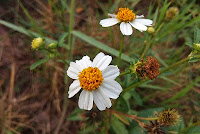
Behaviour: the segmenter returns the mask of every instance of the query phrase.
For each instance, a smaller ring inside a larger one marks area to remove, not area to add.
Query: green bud
[[[147,32],[150,34],[154,33],[155,31],[156,30],[152,27],[148,27]]]
[[[57,43],[52,43],[47,46],[51,49],[53,49],[57,47]]]
[[[199,52],[200,52],[200,43],[196,44],[194,44],[194,51]]]

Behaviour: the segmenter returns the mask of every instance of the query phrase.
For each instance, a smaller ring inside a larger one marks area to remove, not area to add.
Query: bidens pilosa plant
[[[119,25],[121,40],[118,40],[119,44],[116,48],[119,48],[119,51],[105,45],[81,32],[73,30],[74,12],[74,1],[72,1],[71,6],[69,32],[62,35],[57,42],[52,42],[47,46],[45,46],[45,40],[39,37],[34,39],[32,42],[32,48],[46,53],[48,56],[41,61],[37,62],[32,65],[31,70],[42,64],[55,59],[64,64],[66,73],[65,78],[67,85],[65,92],[69,97],[64,96],[63,114],[64,116],[69,102],[68,98],[71,98],[77,102],[79,113],[75,110],[76,116],[84,120],[95,119],[98,114],[102,119],[98,118],[99,123],[100,133],[103,129],[105,133],[112,132],[118,133],[115,126],[121,126],[125,134],[136,130],[131,129],[124,125],[138,125],[144,133],[155,134],[176,133],[173,131],[167,131],[168,127],[175,126],[181,122],[180,115],[176,109],[170,109],[171,105],[166,105],[182,97],[182,92],[180,92],[170,99],[167,99],[168,95],[163,98],[158,94],[167,88],[161,87],[166,84],[162,80],[164,80],[180,86],[181,85],[166,76],[173,74],[173,70],[184,63],[200,61],[200,44],[199,40],[200,30],[196,28],[195,33],[194,42],[187,43],[191,48],[191,53],[185,58],[177,57],[180,59],[172,63],[168,61],[165,62],[160,56],[162,56],[162,52],[157,52],[160,46],[158,44],[167,40],[165,31],[167,26],[172,26],[174,22],[181,22],[176,17],[180,18],[179,13],[181,13],[177,7],[169,7],[170,3],[165,2],[160,14],[160,7],[155,11],[155,15],[148,17],[152,19],[144,19],[144,15],[137,15],[137,11],[132,10],[126,7],[119,8],[117,14],[112,14],[108,13],[109,18],[101,20],[99,24],[103,27],[109,27],[119,23]],[[92,61],[90,57],[84,55],[93,55],[89,53],[81,53],[82,59],[74,54],[72,58],[73,37],[77,37],[98,48],[98,50],[93,52],[97,54]],[[150,100],[153,98],[163,102],[157,104],[153,104],[152,108],[158,105],[162,109],[170,108],[165,110],[154,115],[152,114],[147,117],[143,117],[140,113],[140,109],[148,109],[147,105],[152,105],[153,101]],[[67,53],[70,54],[66,57],[61,53],[60,48],[63,47],[64,37],[68,37]],[[128,49],[129,44],[133,46],[132,50],[125,50],[125,42]],[[162,91],[153,93],[151,89],[159,89]],[[63,123],[64,117],[63,115],[59,123]],[[154,84],[160,82],[161,86],[152,85]],[[105,54],[98,51],[104,51],[110,55]],[[132,30],[134,28],[140,31],[140,32]],[[167,57],[171,58],[169,53],[165,58]],[[79,109],[88,110],[92,111],[83,111]],[[171,30],[178,30],[177,27]],[[148,31],[145,33],[139,33],[144,31]],[[111,40],[118,37],[119,36],[109,39]],[[131,35],[135,32],[137,35]],[[147,92],[142,95],[141,96],[142,92]],[[130,64],[125,63],[127,60]],[[132,62],[134,58],[136,62]],[[198,78],[195,83],[200,80]],[[78,96],[78,92],[80,92],[79,98]],[[171,34],[171,31],[166,32]],[[175,105],[172,106],[178,109]],[[113,54],[113,61],[111,56]],[[140,46],[138,47],[138,41]],[[147,89],[149,91],[143,91]],[[89,118],[86,117],[88,114]],[[112,29],[110,31],[112,34]],[[115,65],[110,65],[111,63]],[[98,129],[94,127],[93,129]]]

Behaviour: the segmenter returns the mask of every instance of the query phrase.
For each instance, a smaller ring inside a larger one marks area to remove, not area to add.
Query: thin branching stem
[[[74,17],[75,1],[76,0],[71,0],[71,4],[70,17],[69,32],[68,39],[69,51],[68,56],[68,60],[70,60],[71,62],[72,56],[72,36],[71,32],[73,31]],[[58,134],[61,127],[64,121],[66,112],[67,111],[68,97],[68,93],[67,95],[69,85],[69,81],[68,76],[65,75],[65,82],[66,86],[64,96],[64,101],[62,114],[57,126],[56,131],[55,129],[55,134]],[[67,71],[68,66],[66,64],[65,68]]]
[[[154,34],[153,37],[147,45],[144,50],[140,57],[140,59],[143,59],[144,56],[148,50],[152,43],[154,41],[157,34],[163,26],[164,25],[164,21],[158,28]]]
[[[119,67],[121,59],[121,56],[123,48],[124,42],[124,37],[126,37],[122,34],[121,42],[120,46],[120,50],[118,59],[117,63],[118,67]]]
[[[190,59],[190,57],[187,57],[173,64],[172,65],[167,67],[160,71],[160,75],[161,74],[165,72],[168,71],[173,68],[184,63],[189,61]],[[149,78],[148,78],[144,80],[136,83],[124,89],[122,93],[124,93],[131,89],[136,87],[140,85],[149,80]],[[196,58],[200,58],[200,55],[195,55],[197,56],[193,56]]]

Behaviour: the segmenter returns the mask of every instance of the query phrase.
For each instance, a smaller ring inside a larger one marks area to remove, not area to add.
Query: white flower
[[[115,79],[120,73],[118,67],[113,65],[109,65],[112,59],[112,57],[101,52],[95,57],[93,61],[90,60],[90,57],[86,56],[85,56],[80,60],[76,60],[76,62],[71,62],[69,67],[67,71],[67,74],[70,78],[75,79],[69,88],[68,97],[70,98],[72,97],[81,90],[81,87],[83,89],[79,97],[79,99],[78,104],[81,109],[90,110],[92,109],[93,105],[93,100],[99,110],[105,110],[106,107],[109,108],[112,106],[110,98],[116,99],[122,91],[122,88],[119,83],[115,81]]]
[[[152,26],[153,21],[149,19],[141,19],[145,16],[141,15],[141,16],[134,15],[136,14],[132,12],[133,11],[128,9],[128,8],[119,8],[119,13],[118,11],[117,15],[112,14],[108,14],[111,18],[101,20],[100,23],[102,26],[103,27],[109,27],[114,25],[120,22],[121,22],[120,27],[120,31],[121,31],[123,35],[131,35],[133,32],[132,28],[133,26],[136,30],[137,29],[142,32],[147,30],[147,26]]]

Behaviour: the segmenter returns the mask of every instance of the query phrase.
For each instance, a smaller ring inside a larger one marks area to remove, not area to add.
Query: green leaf
[[[20,0],[18,0],[18,2],[20,6],[24,12],[25,14],[28,18],[32,24],[35,29],[35,31],[36,29],[39,34],[40,32],[40,35],[44,37],[44,35],[40,28],[35,21],[31,16],[24,6],[23,5]]]
[[[126,113],[129,111],[129,107],[125,99],[121,96],[118,98],[118,101],[116,109],[118,111]]]
[[[30,70],[32,70],[36,68],[38,66],[48,61],[50,59],[42,59],[37,61],[31,65]]]
[[[153,25],[155,25],[158,15],[159,8],[157,8],[153,18]]]
[[[161,22],[163,19],[165,15],[166,11],[170,5],[172,3],[168,3],[167,5],[167,1],[169,0],[165,0],[164,4],[160,12],[161,12],[158,20],[157,27],[158,28],[160,26]]]
[[[183,133],[184,134],[200,134],[200,127],[198,126],[196,126],[189,129],[189,130]]]
[[[83,116],[82,118],[81,113],[84,111],[79,108],[75,109],[67,118],[67,120],[76,121],[78,121],[83,120]]]
[[[117,57],[119,56],[119,51],[116,50],[96,40],[95,39],[88,36],[81,32],[77,31],[73,31],[72,34],[77,37],[85,41],[91,45],[104,51],[113,55]],[[129,57],[123,54],[122,53],[121,59],[128,62],[132,61],[133,60]]]
[[[40,34],[37,33],[30,30],[25,29],[24,27],[18,26],[6,21],[2,20],[0,20],[0,24],[1,24],[16,31],[24,34],[30,37],[40,37]],[[50,43],[57,42],[57,41],[47,37],[43,37],[47,43]]]
[[[196,79],[189,83],[191,84],[188,85],[173,96],[170,98],[162,102],[162,104],[165,104],[175,101],[175,100],[180,98],[186,95],[195,84],[200,81],[200,77],[197,77]]]
[[[198,28],[196,28],[194,32],[194,43],[199,43],[200,39],[200,29]]]
[[[189,61],[190,62],[195,62],[200,61],[200,59],[195,57],[191,57]]]
[[[186,42],[185,44],[192,48],[194,44],[191,42]]]
[[[113,116],[111,122],[112,120],[111,125],[112,129],[114,130],[115,134],[128,134],[128,132],[124,124],[117,119],[117,118]]]
[[[140,94],[138,94],[134,89],[132,92],[132,95],[138,105],[141,106],[143,105],[143,102],[140,96]]]
[[[65,39],[68,35],[68,33],[66,32],[64,33],[59,37],[57,46],[59,47],[60,46],[64,43]]]
[[[142,85],[141,85],[138,87],[147,88],[159,90],[167,90],[168,88],[154,85],[144,84]]]

